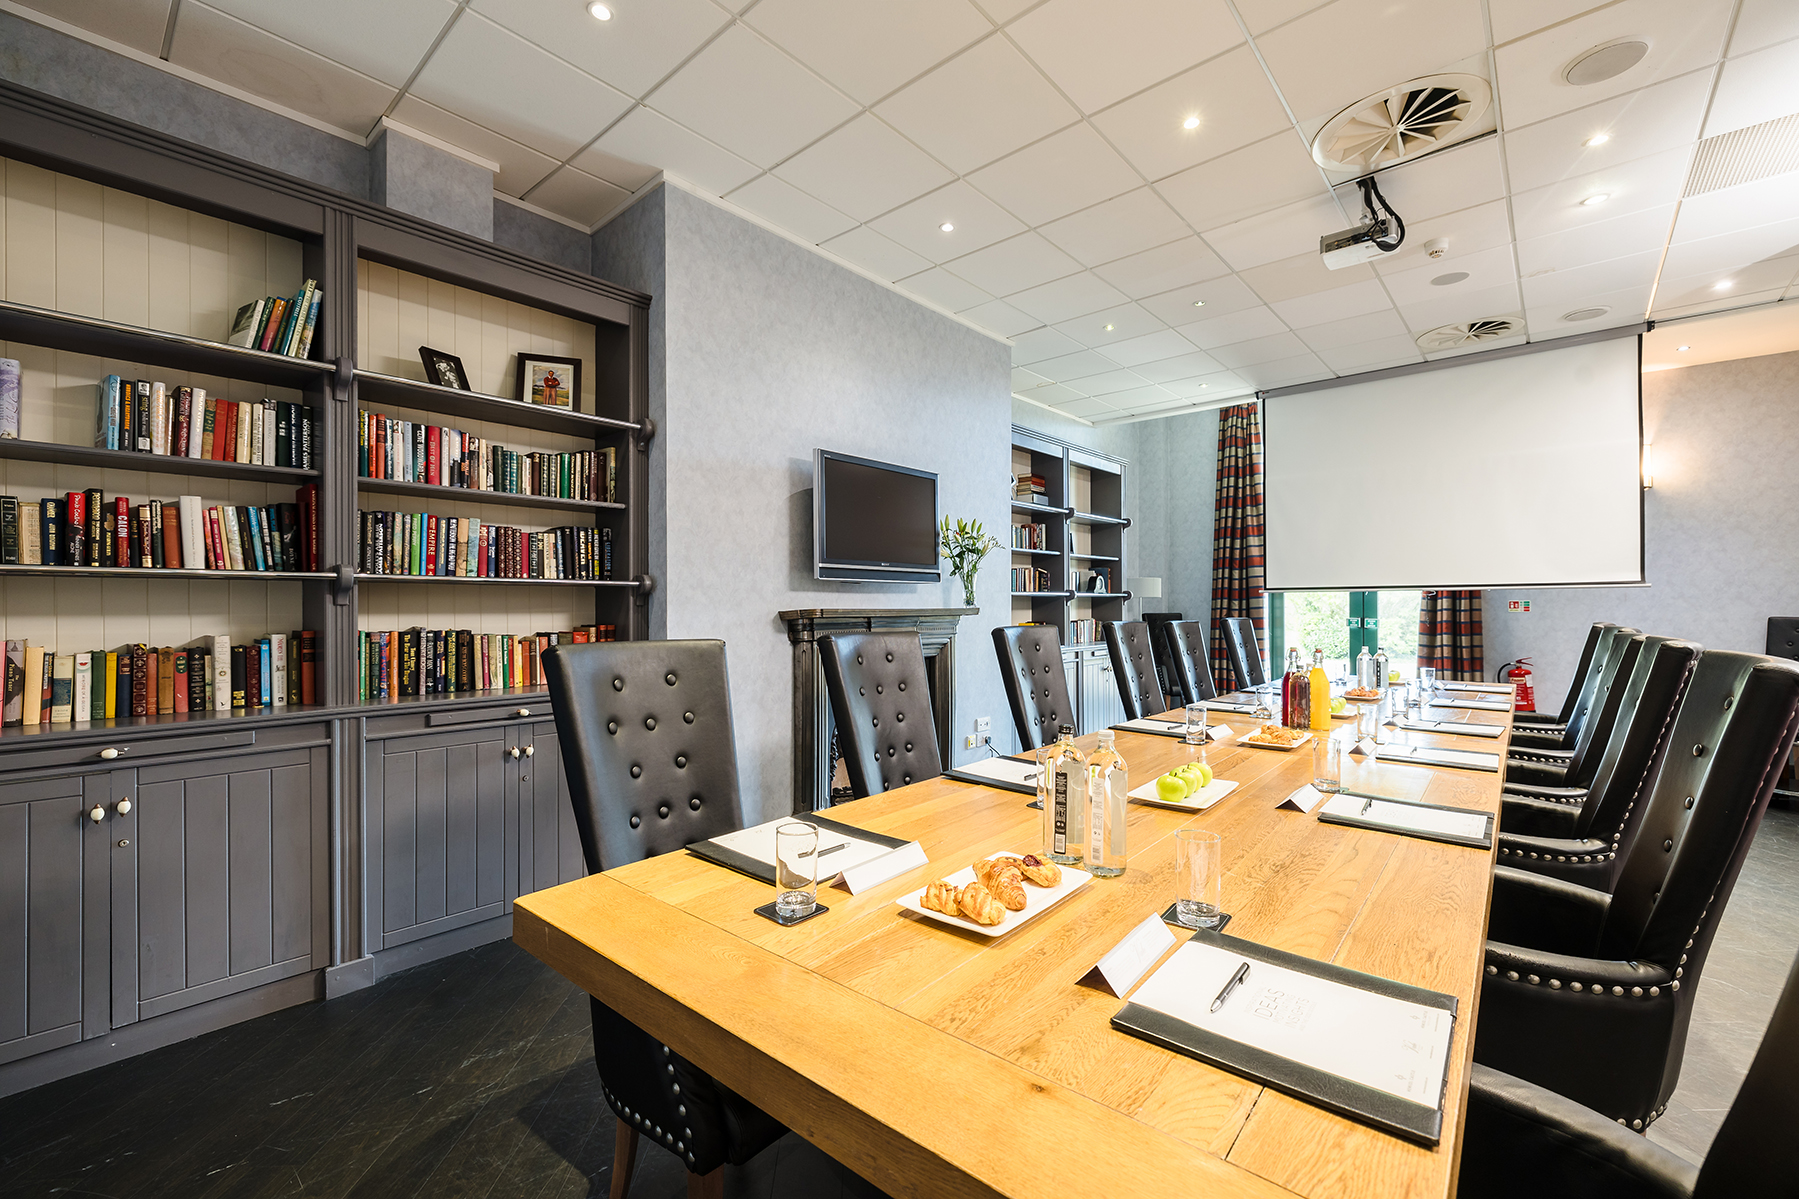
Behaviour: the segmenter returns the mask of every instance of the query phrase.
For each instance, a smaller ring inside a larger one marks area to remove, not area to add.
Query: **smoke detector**
[[[1417,336],[1416,341],[1422,351],[1433,352],[1462,348],[1511,337],[1523,332],[1524,322],[1513,317],[1489,318],[1437,327]]]
[[[1481,122],[1491,107],[1491,88],[1487,81],[1473,74],[1445,73],[1415,79],[1361,99],[1334,115],[1319,131],[1311,143],[1314,160],[1327,170],[1363,174],[1457,142],[1484,130]]]

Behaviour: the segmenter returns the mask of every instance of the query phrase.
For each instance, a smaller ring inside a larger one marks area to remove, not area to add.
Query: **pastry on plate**
[[[997,925],[1003,920],[1006,908],[978,881],[974,881],[961,888],[956,894],[956,902],[960,915],[982,925]]]
[[[931,882],[926,887],[920,901],[922,906],[928,909],[951,915],[960,915],[957,903],[957,886],[942,879]]]
[[[999,860],[1012,864],[1019,870],[1026,881],[1040,887],[1054,887],[1061,882],[1061,871],[1059,866],[1034,855],[1026,855],[1022,858],[1010,856],[1003,857]]]
[[[1007,910],[1022,911],[1026,905],[1022,873],[1011,859],[998,858],[977,861],[973,867],[978,880]]]

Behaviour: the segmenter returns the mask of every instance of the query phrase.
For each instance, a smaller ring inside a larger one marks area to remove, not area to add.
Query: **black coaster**
[[[1175,928],[1193,932],[1202,930],[1182,923],[1177,917],[1178,905],[1172,902],[1161,915],[1162,920]],[[1232,917],[1230,913],[1223,913],[1221,922],[1217,926],[1202,931],[1221,932],[1228,926]]]
[[[755,913],[783,926],[790,926],[798,924],[829,911],[828,906],[818,903],[808,915],[788,918],[777,914],[775,903],[771,903],[753,909]]]
[[[1042,799],[1036,799],[1027,803],[1027,808],[1042,810],[1043,804]]]

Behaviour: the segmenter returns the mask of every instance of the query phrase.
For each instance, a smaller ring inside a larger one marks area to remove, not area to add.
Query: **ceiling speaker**
[[[1570,62],[1563,72],[1564,81],[1575,86],[1586,86],[1604,82],[1624,73],[1639,63],[1650,50],[1648,41],[1637,38],[1626,38],[1592,48]]]
[[[1562,320],[1568,322],[1577,322],[1595,319],[1605,315],[1610,311],[1609,306],[1593,306],[1575,309],[1562,315]]]

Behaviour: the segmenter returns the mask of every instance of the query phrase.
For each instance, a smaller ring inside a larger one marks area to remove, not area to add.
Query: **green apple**
[[[1160,801],[1172,803],[1179,802],[1185,799],[1188,793],[1186,780],[1176,773],[1171,772],[1158,778],[1156,782],[1156,790]]]
[[[1199,789],[1203,789],[1210,785],[1214,777],[1212,769],[1207,764],[1199,763]]]
[[[1346,699],[1342,697],[1336,697],[1331,700],[1330,710],[1334,714],[1340,714],[1346,712],[1348,708],[1348,704]]]

